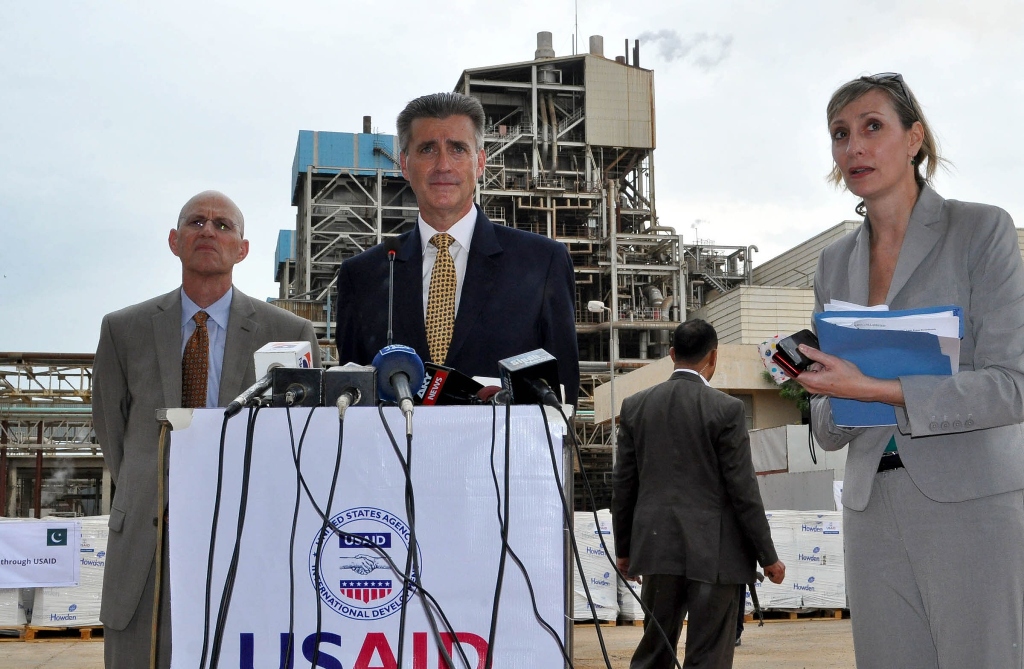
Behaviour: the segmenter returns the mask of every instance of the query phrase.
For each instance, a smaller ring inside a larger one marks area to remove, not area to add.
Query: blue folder
[[[930,333],[892,330],[868,330],[846,327],[827,322],[825,318],[833,317],[856,318],[887,318],[952,311],[959,319],[959,337],[963,337],[963,311],[960,306],[951,305],[896,311],[831,311],[814,314],[814,319],[821,350],[853,363],[866,375],[878,378],[889,379],[911,375],[937,375],[948,376],[952,374],[950,358],[940,350],[939,338]],[[896,425],[895,407],[884,403],[832,398],[830,402],[835,425],[850,427]]]

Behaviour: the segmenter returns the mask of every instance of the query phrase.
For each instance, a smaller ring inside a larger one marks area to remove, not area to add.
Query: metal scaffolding
[[[0,353],[0,516],[93,515],[109,509],[110,479],[104,468],[99,446],[96,441],[91,412],[93,354],[33,353]]]
[[[577,420],[580,441],[590,449],[610,449],[610,430],[593,423],[593,389],[614,375],[667,355],[671,333],[686,314],[737,285],[750,283],[752,247],[722,247],[706,241],[686,245],[674,227],[661,224],[657,215],[654,172],[655,120],[653,71],[638,67],[639,45],[624,56],[604,58],[602,38],[590,38],[591,53],[555,57],[548,34],[540,32],[533,60],[464,70],[453,89],[479,99],[485,109],[485,170],[476,192],[476,201],[493,222],[541,234],[567,245],[576,270],[576,320],[582,376]],[[319,335],[330,338],[334,275],[340,262],[388,236],[407,231],[416,219],[415,198],[397,168],[397,137],[371,133],[366,118],[362,134],[318,133],[315,147],[303,147],[314,133],[301,132],[293,172],[293,203],[297,208],[297,239],[293,270],[277,265],[282,297],[313,301]],[[590,301],[601,301],[607,308],[594,313],[586,308]],[[372,155],[365,151],[370,144],[390,150]],[[302,307],[282,298],[281,305],[299,311]],[[344,160],[324,161],[330,151]]]

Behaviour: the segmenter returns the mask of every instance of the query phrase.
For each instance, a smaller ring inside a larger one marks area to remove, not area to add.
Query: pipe
[[[0,415],[9,416],[24,416],[83,415],[87,416],[92,414],[92,406],[68,407],[44,407],[22,406],[12,406],[8,405],[0,408]]]
[[[618,320],[615,324],[615,329],[620,330],[673,330],[679,325],[679,321],[630,321]],[[587,334],[606,331],[610,329],[610,322],[604,322],[602,323],[577,323],[576,328],[577,332],[581,334]]]
[[[41,504],[42,490],[41,492],[43,478],[42,474],[43,464],[43,455],[41,450],[36,451],[34,496],[35,516],[36,519],[41,518]],[[39,426],[39,443],[42,444],[42,424],[40,421]]]
[[[542,148],[541,155],[547,152],[548,144],[548,127],[549,125],[547,107],[545,101],[545,96],[542,94],[538,96],[538,106],[540,114],[541,124],[541,136],[542,140],[541,144]]]
[[[554,99],[554,93],[547,94],[547,100],[549,111],[549,121],[551,125],[551,177],[554,178],[558,163],[557,119],[556,109]]]

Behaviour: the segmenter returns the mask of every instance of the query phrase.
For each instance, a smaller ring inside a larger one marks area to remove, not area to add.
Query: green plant
[[[808,416],[810,411],[810,394],[798,383],[794,379],[789,379],[782,384],[778,386],[780,395],[784,399],[793,402],[800,412],[802,417]],[[763,378],[767,381],[774,384],[774,380],[769,372],[766,370],[762,372]]]

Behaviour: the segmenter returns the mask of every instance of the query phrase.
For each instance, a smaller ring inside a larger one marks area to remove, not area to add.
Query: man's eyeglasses
[[[914,109],[914,103],[912,99],[901,74],[893,72],[885,72],[863,77],[863,79],[872,83],[881,83],[890,81],[894,81],[898,83],[902,92],[904,99],[911,108]]]
[[[238,229],[236,224],[226,219],[219,218],[215,220],[207,219],[197,219],[186,222],[183,226],[184,229],[190,230],[196,232],[204,230],[207,224],[212,225],[212,229],[216,232],[221,233],[226,233],[235,231]]]

